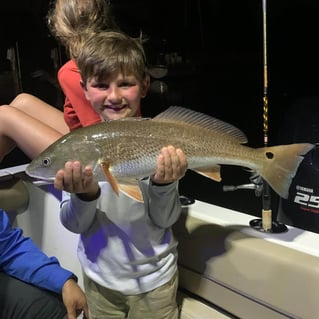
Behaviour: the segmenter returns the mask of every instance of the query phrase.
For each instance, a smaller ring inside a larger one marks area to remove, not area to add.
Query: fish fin
[[[221,180],[220,169],[220,165],[216,165],[208,168],[196,168],[195,172],[206,177],[218,182],[222,181]]]
[[[248,142],[246,135],[240,130],[236,127],[228,123],[203,113],[188,109],[183,107],[177,106],[172,106],[162,112],[153,118],[153,121],[166,122],[177,123],[181,123],[185,124],[199,127],[216,132],[224,136],[230,137],[237,141],[241,144],[244,144]]]
[[[141,191],[138,185],[137,184],[135,185],[129,184],[131,185],[121,184],[119,186],[121,192],[122,192],[128,196],[129,197],[139,202],[143,202],[143,199]]]
[[[281,145],[257,149],[256,151],[264,155],[264,159],[263,164],[259,172],[261,176],[273,189],[277,194],[283,198],[288,198],[289,194],[289,190],[292,180],[296,173],[300,164],[304,158],[303,156],[311,150],[315,145],[307,143],[298,143],[300,144]]]
[[[102,162],[101,165],[103,171],[114,192],[118,195],[119,195],[119,187],[117,182],[113,175],[111,173],[109,169],[110,167],[110,163],[108,162]]]
[[[139,202],[143,202],[142,194],[141,193],[140,189],[137,184],[136,179],[134,183],[134,181],[128,181],[128,184],[120,184],[120,186],[114,177],[110,172],[109,168],[111,163],[107,162],[102,162],[101,165],[104,173],[114,192],[118,195],[119,195],[119,191],[123,192],[124,193],[129,197]]]

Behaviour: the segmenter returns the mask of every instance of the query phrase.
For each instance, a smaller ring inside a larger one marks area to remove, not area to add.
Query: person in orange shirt
[[[64,112],[34,96],[26,93],[21,93],[8,105],[1,105],[0,110],[0,163],[17,145],[31,160],[47,147],[63,135],[77,128],[90,125],[101,121],[100,117],[91,106],[89,102],[85,97],[80,84],[81,78],[75,61],[84,41],[87,36],[101,31],[118,29],[113,19],[108,1],[102,0],[55,0],[47,16],[49,29],[54,36],[65,48],[70,58],[58,71],[58,80],[65,96]]]

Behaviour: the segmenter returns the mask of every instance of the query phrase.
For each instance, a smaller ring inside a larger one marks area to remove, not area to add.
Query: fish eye
[[[42,163],[44,167],[47,167],[51,165],[51,159],[48,157],[44,158],[43,157]]]

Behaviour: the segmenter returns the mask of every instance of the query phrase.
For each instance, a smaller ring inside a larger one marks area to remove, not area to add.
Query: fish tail
[[[292,180],[296,173],[298,168],[304,157],[303,156],[311,150],[314,146],[313,144],[305,143],[298,144],[282,145],[277,146],[262,148],[258,149],[258,151],[263,153],[264,159],[260,174],[269,185],[283,198],[288,198],[289,190]]]

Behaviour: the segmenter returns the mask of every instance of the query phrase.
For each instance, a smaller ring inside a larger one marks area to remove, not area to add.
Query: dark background
[[[152,116],[171,105],[180,105],[212,115],[236,126],[246,133],[251,147],[263,147],[263,22],[262,1],[214,0],[163,0],[159,1],[141,0],[111,0],[116,19],[121,28],[132,36],[137,36],[142,29],[144,37],[149,39],[145,44],[149,64],[156,64],[166,59],[168,63],[168,74],[163,78],[153,80],[150,92],[147,98],[143,100],[142,108],[144,116]],[[299,109],[303,108],[303,101],[318,95],[318,60],[319,2],[312,0],[281,0],[267,2],[267,32],[268,94],[269,105],[268,122],[269,145],[277,144],[281,142],[279,133],[287,111],[293,105],[300,104]],[[62,49],[50,35],[46,27],[45,17],[48,7],[48,1],[0,2],[0,34],[1,38],[0,75],[0,103],[9,103],[18,91],[10,74],[6,56],[7,48],[14,47],[18,53],[21,70],[21,90],[33,94],[62,109],[63,97],[60,90],[53,85],[57,69],[66,59]],[[261,198],[255,196],[253,190],[238,190],[234,192],[223,192],[223,185],[249,183],[247,172],[240,167],[222,167],[223,180],[220,184],[212,182],[189,171],[181,183],[181,192],[188,196],[259,216],[261,209]],[[18,150],[7,157],[0,168],[26,163],[30,160]],[[272,194],[272,202],[275,208],[277,201],[277,196]]]

